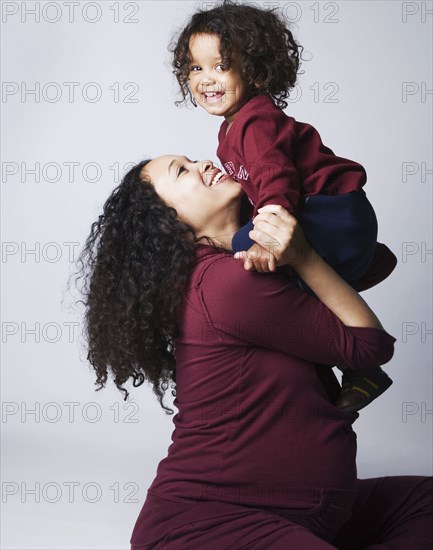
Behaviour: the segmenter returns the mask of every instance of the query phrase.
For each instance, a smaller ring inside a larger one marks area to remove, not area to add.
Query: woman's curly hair
[[[90,234],[77,261],[82,266],[76,279],[82,279],[84,284],[80,290],[84,297],[85,313],[84,325],[88,351],[87,358],[96,372],[97,391],[106,385],[109,369],[117,386],[128,398],[129,392],[121,386],[132,377],[134,387],[140,386],[146,380],[150,382],[161,406],[169,414],[175,412],[163,403],[164,394],[170,385],[174,389],[176,379],[174,342],[178,329],[178,310],[195,258],[196,247],[200,240],[196,238],[193,228],[179,220],[175,209],[166,205],[156,192],[151,182],[142,175],[142,169],[150,161],[142,161],[130,170],[105,202],[102,215],[92,224]]]
[[[216,34],[220,40],[220,51],[223,65],[227,70],[231,64],[232,53],[237,52],[240,57],[240,72],[249,92],[248,100],[257,95],[269,95],[280,109],[284,109],[288,105],[285,99],[289,97],[289,91],[295,86],[303,47],[297,44],[282,18],[276,13],[276,9],[267,10],[244,4],[239,4],[230,0],[224,0],[221,4],[211,10],[199,10],[191,18],[178,37],[172,40],[168,50],[173,54],[172,64],[174,73],[180,86],[181,99],[174,104],[180,105],[189,99],[195,107],[197,105],[188,85],[191,59],[189,48],[190,38],[196,34]]]

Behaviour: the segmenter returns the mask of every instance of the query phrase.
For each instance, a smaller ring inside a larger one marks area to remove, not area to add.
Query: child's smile
[[[205,92],[202,94],[204,97],[204,102],[209,103],[214,103],[221,100],[224,96],[224,92],[215,92],[211,91],[213,92]]]
[[[224,117],[229,123],[233,122],[236,115],[247,99],[247,85],[241,77],[238,67],[236,56],[233,56],[231,65],[228,69],[224,67],[220,52],[220,41],[218,36],[213,34],[196,34],[191,37],[190,43],[191,64],[190,68],[189,85],[196,101],[210,114]]]

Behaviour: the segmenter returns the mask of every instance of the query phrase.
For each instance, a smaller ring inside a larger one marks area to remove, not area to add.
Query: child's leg
[[[373,260],[367,272],[358,280],[352,284],[353,288],[358,292],[366,290],[378,284],[390,275],[396,266],[397,262],[397,258],[387,246],[381,243],[377,243]]]
[[[344,369],[342,379],[342,389],[340,395],[336,401],[336,406],[348,412],[357,412],[368,405],[388,389],[393,384],[392,380],[383,369],[379,367],[373,368],[351,369]]]
[[[308,241],[323,259],[328,263],[350,284],[357,290],[369,288],[387,277],[395,267],[396,258],[386,246],[376,242],[377,236],[377,220],[373,209],[363,191],[359,191],[337,196],[319,195],[309,197],[300,212],[298,218]],[[342,390],[336,402],[337,406],[349,412],[356,412],[362,409],[388,389],[393,380],[379,367],[363,369],[343,369]],[[251,220],[235,234],[232,243],[233,251],[248,250],[254,243],[247,234],[253,227]],[[279,269],[296,278],[300,287],[310,294],[314,295],[310,288],[302,281],[290,267],[286,266]]]
[[[327,196],[321,195],[310,197],[299,215],[299,219],[307,239],[316,251],[350,284],[357,290],[371,287],[387,277],[395,267],[396,258],[388,248],[376,242],[377,234],[377,221],[373,208],[362,191],[338,196]],[[393,382],[379,366],[378,368],[342,369],[342,390],[336,402],[337,406],[349,412],[357,412],[366,406],[388,389]],[[300,280],[300,286],[309,293],[313,294],[304,282]]]
[[[234,253],[237,252],[249,250],[255,243],[249,236],[249,231],[253,230],[254,226],[251,219],[247,224],[243,225],[234,235],[232,241],[232,249]]]
[[[313,197],[309,197],[299,215],[299,220],[303,228],[306,238],[319,254],[348,282],[359,292],[376,285],[387,277],[395,268],[397,260],[394,254],[383,244],[376,242],[377,234],[377,221],[372,207],[362,191],[343,195],[335,196],[318,195]],[[255,243],[249,236],[249,232],[255,227],[250,219],[234,236],[232,242],[233,252],[249,250]],[[313,294],[306,284],[299,280],[301,288]],[[283,268],[292,274],[293,270],[289,268]]]
[[[376,215],[363,190],[341,195],[332,196],[328,195],[319,195],[308,197],[298,216],[306,238],[321,257],[334,268],[343,279],[352,285],[367,273],[375,257],[378,230]]]

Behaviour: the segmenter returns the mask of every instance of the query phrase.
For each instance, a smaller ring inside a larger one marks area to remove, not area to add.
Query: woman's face
[[[239,228],[239,212],[242,189],[240,185],[213,165],[211,161],[192,161],[183,156],[165,155],[154,159],[145,165],[143,169],[143,175],[149,177],[158,195],[170,206],[175,208],[180,218],[191,225],[201,234],[215,236],[234,224]]]

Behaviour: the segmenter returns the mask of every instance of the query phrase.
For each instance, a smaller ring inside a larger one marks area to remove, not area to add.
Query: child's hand
[[[233,256],[237,259],[244,259],[244,269],[248,271],[256,270],[258,272],[273,272],[276,268],[276,261],[274,255],[263,247],[256,243],[247,251],[238,252]]]

